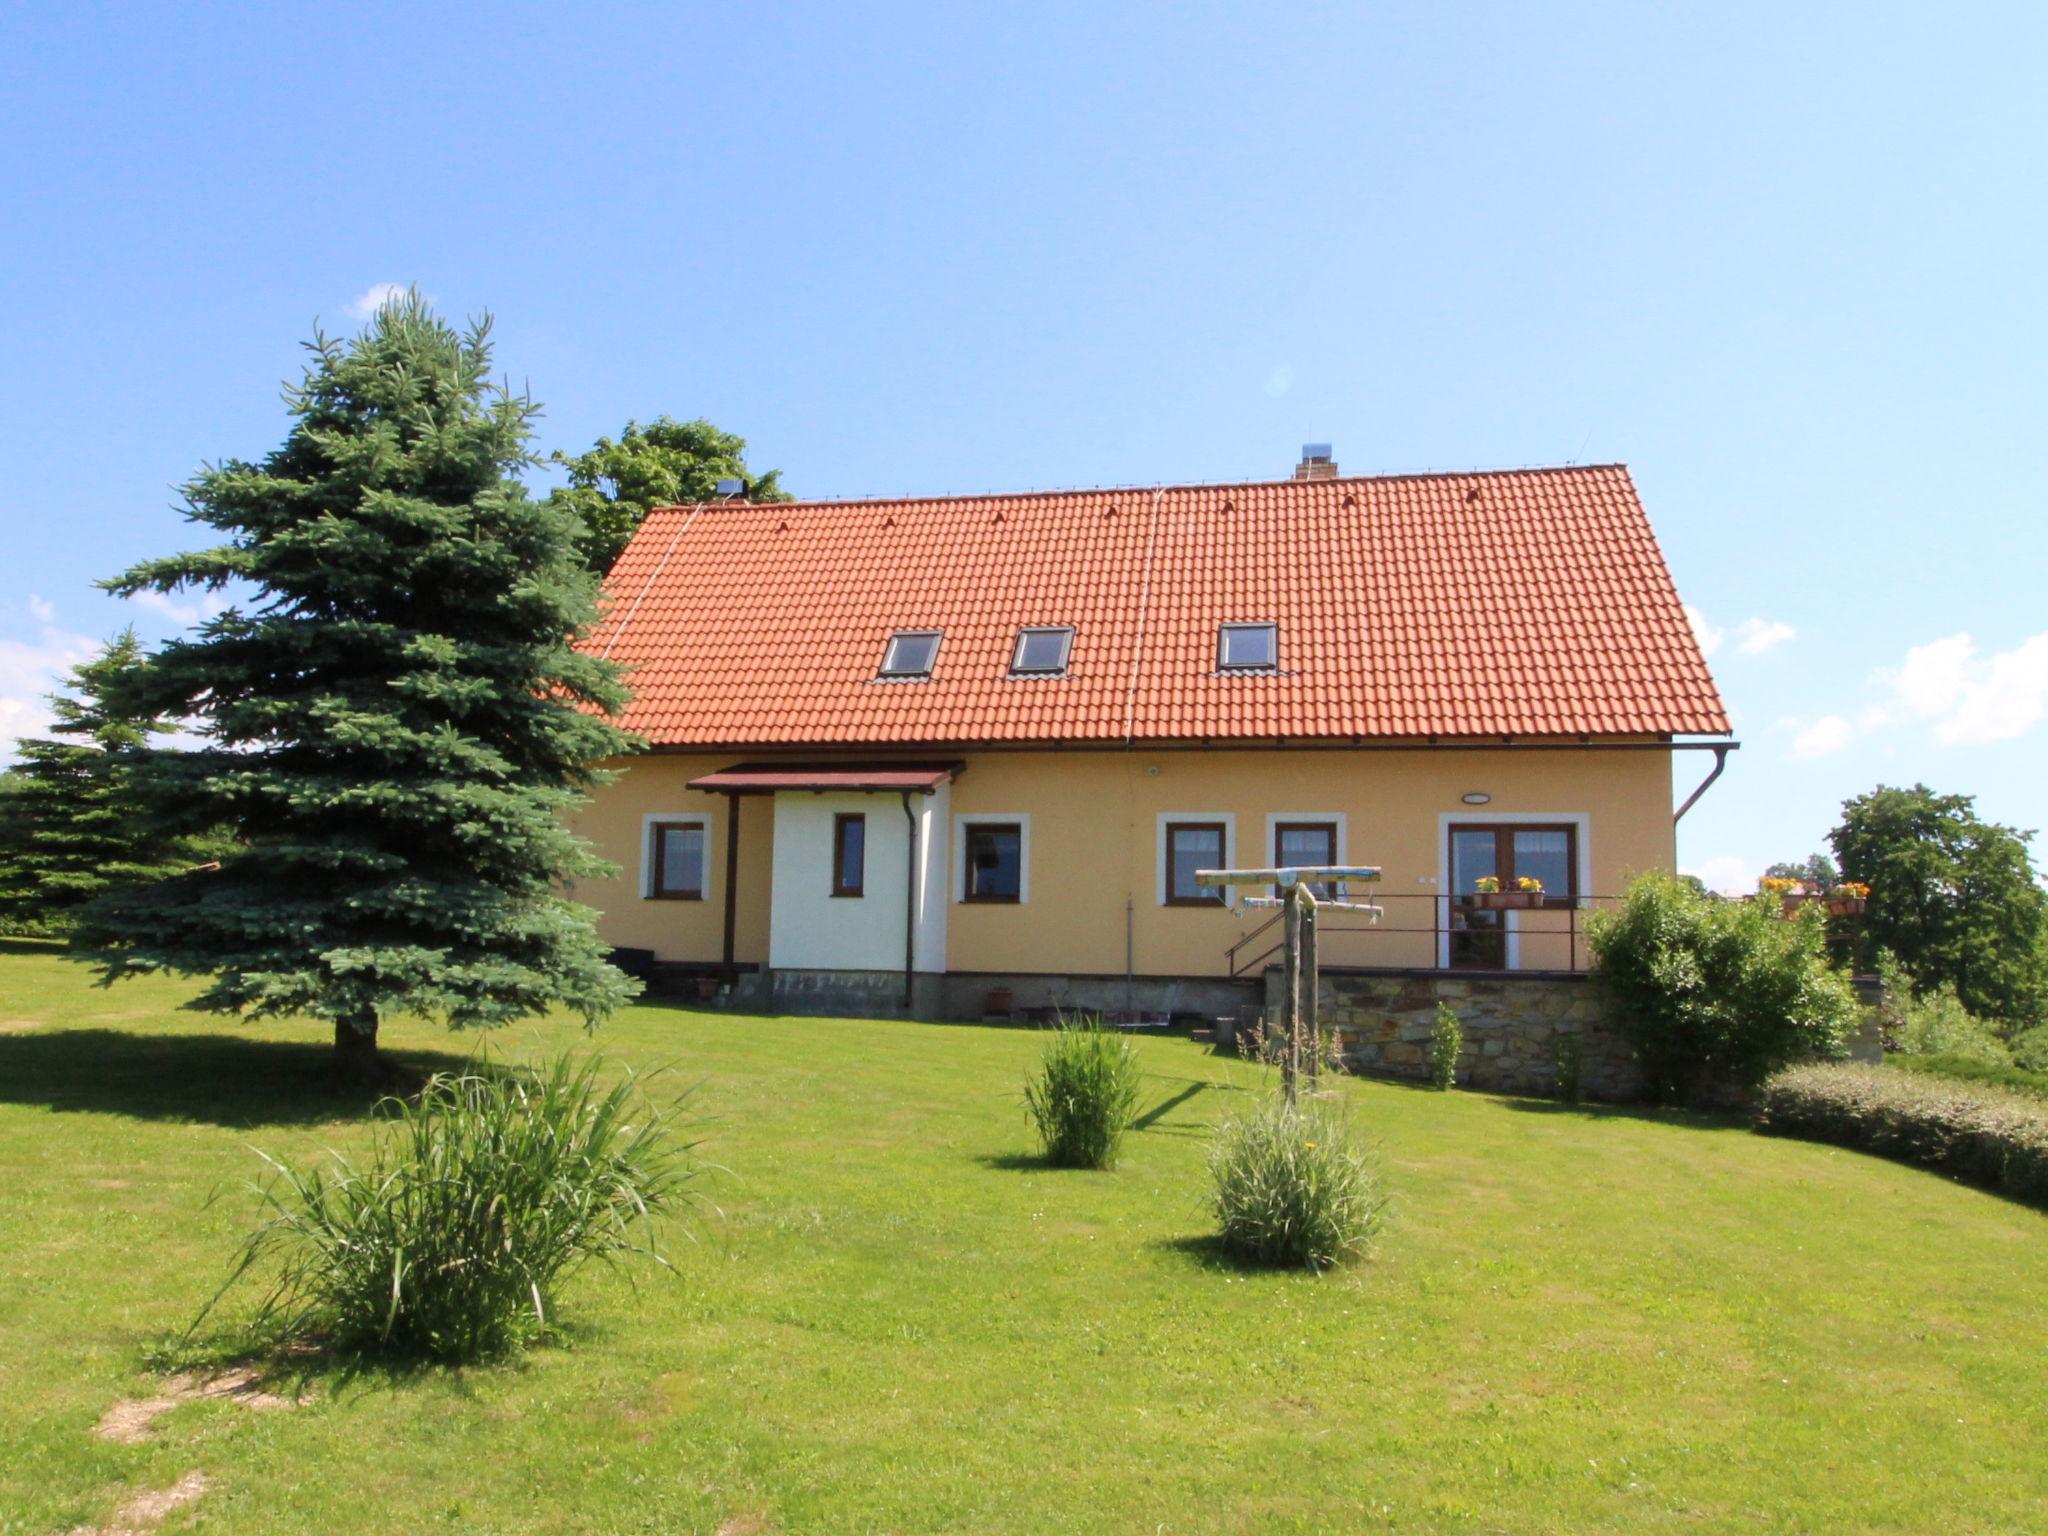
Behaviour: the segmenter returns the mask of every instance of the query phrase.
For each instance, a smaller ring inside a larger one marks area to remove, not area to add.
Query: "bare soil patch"
[[[145,1398],[120,1400],[107,1410],[93,1431],[102,1439],[124,1444],[139,1444],[147,1439],[157,1418],[186,1402],[204,1399],[226,1399],[256,1411],[296,1406],[303,1398],[289,1397],[270,1391],[256,1371],[245,1366],[214,1372],[183,1372],[165,1379],[161,1393]]]
[[[75,1528],[69,1536],[145,1536],[177,1509],[201,1497],[210,1488],[210,1481],[204,1472],[194,1470],[167,1488],[145,1491],[134,1496],[105,1524]]]

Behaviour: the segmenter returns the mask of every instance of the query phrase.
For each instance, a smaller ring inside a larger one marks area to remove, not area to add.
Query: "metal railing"
[[[1421,892],[1395,893],[1368,886],[1361,897],[1384,909],[1384,916],[1373,922],[1334,912],[1318,918],[1319,961],[1324,968],[1351,969],[1513,971],[1543,974],[1582,974],[1591,963],[1586,918],[1594,911],[1616,908],[1623,898],[1604,894],[1546,899],[1534,906],[1487,906],[1486,898]],[[1228,974],[1234,979],[1256,972],[1281,952],[1280,914],[1277,910],[1241,935],[1226,951]],[[1862,972],[1862,919],[1853,915],[1828,918],[1828,945],[1837,963]]]

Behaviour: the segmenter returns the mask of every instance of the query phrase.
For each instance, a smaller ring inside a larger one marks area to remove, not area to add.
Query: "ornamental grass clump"
[[[1141,1075],[1133,1047],[1097,1016],[1064,1017],[1049,1037],[1037,1070],[1026,1080],[1026,1105],[1043,1143],[1047,1161],[1058,1167],[1105,1169],[1114,1167],[1123,1138],[1135,1117]]]
[[[1354,1141],[1340,1111],[1314,1100],[1293,1105],[1277,1094],[1257,1108],[1218,1123],[1209,1154],[1214,1210],[1224,1245],[1239,1257],[1259,1264],[1324,1269],[1359,1256],[1367,1250],[1382,1220],[1386,1199],[1370,1155]]]
[[[555,1302],[565,1281],[587,1262],[643,1257],[669,1268],[656,1243],[656,1218],[696,1201],[689,1187],[702,1170],[674,1129],[680,1103],[659,1110],[648,1103],[631,1075],[604,1087],[597,1057],[576,1064],[565,1054],[536,1072],[484,1069],[432,1077],[413,1100],[384,1100],[390,1116],[360,1163],[338,1153],[305,1168],[265,1154],[275,1176],[258,1190],[269,1217],[248,1238],[226,1289],[252,1271],[274,1270],[274,1282],[250,1326],[263,1339],[313,1341],[345,1353],[373,1352],[460,1362],[501,1353],[545,1338],[555,1327]]]

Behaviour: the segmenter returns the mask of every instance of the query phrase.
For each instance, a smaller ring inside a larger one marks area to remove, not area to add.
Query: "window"
[[[707,833],[702,821],[656,821],[650,823],[651,865],[648,893],[649,899],[702,900],[704,892]]]
[[[1218,668],[1227,671],[1277,671],[1277,623],[1222,624],[1219,634]]]
[[[1532,877],[1541,882],[1544,907],[1569,905],[1576,895],[1576,828],[1571,825],[1500,825],[1450,827],[1452,894],[1461,897],[1474,894],[1477,879],[1490,876],[1500,879],[1503,889],[1512,889],[1521,878]]]
[[[1166,905],[1201,906],[1222,906],[1226,900],[1223,888],[1196,884],[1196,870],[1224,868],[1227,826],[1220,822],[1169,822],[1164,828],[1166,869],[1165,900]]]
[[[1019,630],[1011,667],[1012,675],[1065,675],[1074,631],[1071,627],[1026,627]]]
[[[942,636],[940,631],[898,631],[892,635],[886,648],[880,674],[884,679],[922,679],[930,677]]]
[[[858,813],[839,813],[834,818],[832,897],[859,897],[864,893],[865,815]]]
[[[1275,864],[1279,869],[1337,865],[1338,861],[1337,825],[1333,822],[1290,821],[1274,823]],[[1310,889],[1319,900],[1331,898],[1332,888],[1328,884],[1311,882]]]
[[[964,902],[1015,903],[1022,898],[1023,838],[1021,825],[1005,823],[974,823],[966,826],[966,861]]]

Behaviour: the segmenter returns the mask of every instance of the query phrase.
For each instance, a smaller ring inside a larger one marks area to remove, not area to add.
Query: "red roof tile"
[[[622,722],[662,746],[864,745],[1727,733],[1729,721],[1625,467],[1598,467],[892,501],[670,507],[652,512],[608,578],[606,616],[588,646],[626,665],[637,697]],[[1218,674],[1217,625],[1232,621],[1278,622],[1278,674]],[[1019,626],[1074,626],[1067,676],[1011,678],[1008,667]],[[937,629],[945,634],[930,681],[877,682],[885,642],[896,629]]]

